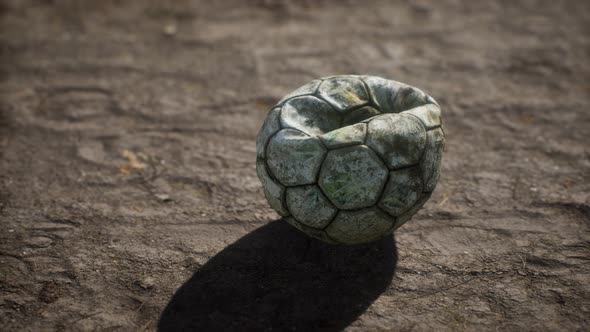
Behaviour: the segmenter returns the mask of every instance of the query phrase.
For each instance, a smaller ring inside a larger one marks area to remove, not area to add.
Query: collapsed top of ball
[[[395,81],[373,76],[344,75],[327,77],[312,81],[300,87],[280,100],[269,112],[258,134],[256,142],[257,158],[257,173],[270,206],[288,222],[305,233],[330,243],[353,244],[374,241],[390,233],[411,218],[429,198],[438,180],[444,142],[440,107],[434,99],[417,88]]]

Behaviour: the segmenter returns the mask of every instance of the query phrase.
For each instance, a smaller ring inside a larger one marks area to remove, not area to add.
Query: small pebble
[[[170,201],[172,200],[170,196],[167,194],[155,194],[155,197],[161,201],[166,202]]]
[[[176,34],[177,30],[177,28],[175,24],[169,24],[164,27],[164,33],[168,35],[172,35]]]
[[[148,289],[152,289],[155,285],[155,279],[151,277],[147,277],[139,281],[138,285],[142,288],[147,290]]]

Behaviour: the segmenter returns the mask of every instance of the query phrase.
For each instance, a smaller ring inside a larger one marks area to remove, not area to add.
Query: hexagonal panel
[[[321,188],[326,195],[337,208],[344,209],[356,209],[366,207],[375,204],[382,189],[386,181],[388,171],[376,154],[367,147],[363,145],[351,146],[329,151],[323,164],[320,173],[319,184]]]
[[[381,110],[382,113],[397,113],[400,111],[395,109],[394,104],[395,98],[399,89],[407,85],[400,82],[385,79],[380,77],[368,76],[360,77],[367,85],[371,99]]]
[[[326,227],[330,222],[337,211],[333,204],[330,202],[316,185],[309,185],[307,186],[288,187],[286,193],[286,201],[288,208],[291,213],[298,221],[307,226],[320,229]]]
[[[282,106],[280,119],[283,126],[284,127],[297,129],[310,135],[320,135],[338,128],[341,121],[341,115],[336,112],[331,106],[317,97],[309,96],[292,98]]]
[[[314,80],[302,86],[301,86],[285,96],[278,102],[278,105],[280,105],[289,99],[294,97],[314,94],[321,82],[321,80]]]
[[[421,122],[415,117],[411,115],[397,114],[385,114],[375,118],[369,122],[366,144],[380,155],[386,163],[387,167],[391,169],[417,164],[422,156],[426,142],[426,132]]]
[[[439,106],[432,104],[427,104],[422,106],[417,107],[404,112],[404,114],[411,114],[415,116],[421,120],[427,130],[437,127],[441,125],[441,112]]]
[[[343,119],[342,126],[346,126],[358,123],[370,118],[382,114],[378,110],[370,106],[366,106],[348,111],[343,114]]]
[[[363,83],[359,78],[350,76],[339,76],[327,79],[322,82],[317,92],[321,97],[327,101],[339,111],[342,112],[353,107],[359,106],[368,102],[369,98],[366,91]]]
[[[406,85],[398,90],[394,103],[394,109],[398,112],[402,112],[429,103],[431,98],[419,89]]]
[[[264,160],[258,159],[256,164],[256,168],[257,174],[262,184],[264,193],[270,206],[281,216],[288,216],[289,214],[288,210],[283,204],[283,200],[285,193],[285,188],[272,179],[268,173]]]
[[[280,119],[279,121],[280,108],[274,108],[268,113],[262,126],[257,135],[256,140],[256,145],[257,157],[265,158],[265,153],[266,145],[271,136],[280,130]]]
[[[273,136],[268,145],[267,158],[267,164],[273,176],[284,185],[289,186],[311,184],[315,182],[317,174],[320,168],[326,152],[326,150],[318,138],[309,136],[299,131],[292,129],[283,129]]]
[[[416,202],[414,204],[409,210],[405,212],[397,218],[394,228],[394,230],[398,228],[411,219],[424,205],[430,197],[432,193],[429,193],[423,192],[419,200]]]
[[[365,139],[366,133],[367,125],[363,123],[353,125],[334,130],[328,133],[321,136],[320,137],[325,146],[329,149],[337,148],[352,145],[363,144]]]
[[[395,223],[395,219],[389,216],[384,212],[375,207],[368,208],[354,211],[340,211],[332,222],[325,230],[327,235],[332,239],[340,243],[347,244],[353,244],[364,243],[374,241],[390,233]]]
[[[337,243],[328,237],[324,230],[314,228],[306,226],[295,219],[296,218],[290,217],[284,218],[285,221],[300,231],[310,236],[321,240],[328,243],[336,244]]]
[[[390,172],[389,180],[379,202],[379,206],[388,213],[394,216],[399,216],[411,208],[420,198],[423,192],[422,175],[420,168],[418,166]]]
[[[442,157],[445,141],[444,134],[441,128],[437,128],[427,132],[427,140],[426,149],[420,165],[423,173],[424,191],[429,192],[433,191],[438,181]]]

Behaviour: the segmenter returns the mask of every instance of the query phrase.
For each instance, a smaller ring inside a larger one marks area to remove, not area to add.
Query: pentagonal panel
[[[389,180],[381,197],[379,205],[385,211],[394,216],[399,216],[408,210],[418,201],[421,196],[423,191],[422,176],[420,168],[416,166],[390,172]]]
[[[401,88],[408,85],[395,81],[384,79],[385,78],[370,76],[363,76],[362,79],[367,85],[371,99],[380,109],[382,113],[397,113],[400,111],[395,109],[394,104],[395,99],[398,92]]]
[[[376,154],[367,147],[363,145],[358,145],[332,150],[329,152],[321,168],[319,182],[320,187],[330,200],[340,209],[356,209],[366,207],[375,204],[382,189],[385,183],[388,171]]]
[[[365,120],[375,116],[381,114],[378,110],[370,106],[365,106],[360,108],[351,110],[343,113],[343,121],[341,125],[346,126],[358,123]]]
[[[268,173],[264,160],[258,158],[256,165],[257,174],[263,186],[263,190],[266,198],[270,205],[276,212],[282,216],[286,216],[290,214],[287,209],[283,204],[283,200],[285,193],[285,188],[272,179]]]
[[[284,185],[288,186],[310,184],[314,183],[324,157],[326,150],[320,141],[317,137],[311,137],[299,131],[291,129],[283,129],[273,136],[268,145],[267,158],[267,164],[274,177]]]
[[[423,158],[420,164],[423,173],[424,191],[430,192],[434,190],[439,177],[441,161],[445,141],[444,134],[441,128],[437,128],[427,132],[427,143]]]
[[[419,118],[422,122],[427,130],[437,127],[441,125],[441,113],[440,109],[437,105],[433,104],[428,104],[421,106],[417,107],[404,112],[404,114],[411,114]]]
[[[258,133],[256,140],[256,145],[257,157],[265,158],[265,149],[269,139],[273,135],[280,130],[280,122],[279,118],[280,108],[274,108],[268,113],[262,126]]]
[[[395,220],[384,212],[375,207],[353,211],[340,211],[330,225],[326,229],[327,235],[332,239],[340,243],[347,244],[351,244],[364,243],[376,240],[391,232],[393,228]]]
[[[321,80],[314,80],[300,87],[288,94],[284,97],[278,102],[278,105],[280,105],[289,99],[294,97],[313,94],[317,89],[319,85],[321,82]]]
[[[423,192],[419,200],[416,202],[414,204],[410,209],[402,214],[398,217],[397,218],[394,228],[394,230],[398,228],[413,217],[423,206],[429,198],[430,198],[431,194],[430,192]]]
[[[309,227],[301,223],[291,216],[283,219],[288,223],[302,232],[310,236],[321,240],[328,243],[336,244],[337,243],[328,237],[324,230]]]
[[[369,122],[366,144],[380,155],[386,163],[387,167],[391,169],[417,164],[422,156],[426,142],[426,132],[421,122],[415,117],[411,115],[397,114],[385,114],[375,118]]]
[[[319,137],[326,147],[330,149],[352,145],[363,144],[365,139],[367,126],[365,123],[361,123],[353,125],[334,130]]]
[[[342,112],[353,107],[359,106],[368,102],[369,99],[363,83],[359,78],[350,76],[341,76],[327,79],[322,82],[318,90],[318,94],[338,110]]]
[[[313,96],[305,96],[291,99],[282,106],[281,115],[281,123],[284,127],[297,129],[310,135],[320,135],[340,127],[341,115],[334,111],[332,107],[325,102]]]
[[[321,229],[327,226],[337,211],[333,204],[330,202],[316,185],[309,185],[307,186],[300,186],[287,188],[286,195],[286,202],[289,210],[294,217],[300,222],[307,226]]]

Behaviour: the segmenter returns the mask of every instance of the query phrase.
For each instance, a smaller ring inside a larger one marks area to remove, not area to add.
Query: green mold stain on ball
[[[270,206],[290,224],[307,235],[332,244],[357,244],[375,241],[391,233],[407,221],[426,203],[438,181],[445,139],[439,106],[434,99],[419,89],[400,82],[372,76],[342,75],[318,79],[298,88],[283,98],[269,111],[256,139],[257,173]]]

